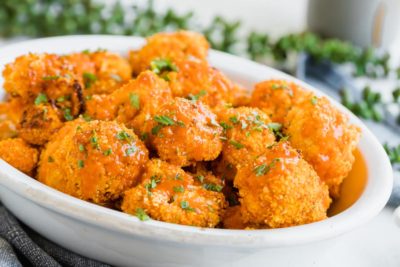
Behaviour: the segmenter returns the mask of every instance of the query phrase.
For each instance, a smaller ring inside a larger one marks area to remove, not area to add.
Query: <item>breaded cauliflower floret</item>
[[[94,74],[88,71],[82,72],[83,83],[86,90],[85,93],[87,95],[98,94],[108,94],[114,91],[119,88],[131,78],[131,69],[129,63],[126,59],[122,57],[117,54],[104,51],[98,51],[89,54],[91,62],[93,62],[94,66]]]
[[[287,227],[309,223],[321,220],[327,217],[326,213],[331,201],[329,197],[328,187],[323,183],[313,169],[300,155],[295,149],[291,148],[287,142],[279,142],[272,146],[265,154],[249,164],[238,169],[234,184],[239,190],[242,217],[245,224],[250,223],[258,228],[268,227],[273,228]]]
[[[27,142],[31,144],[38,145],[43,145],[62,127],[63,123],[59,118],[56,110],[51,106],[47,104],[41,104],[37,105],[32,105],[27,107],[23,113],[21,120],[18,126],[18,132],[19,136]]]
[[[174,96],[187,98],[198,99],[212,108],[220,107],[226,104],[231,104],[235,106],[248,103],[249,98],[245,89],[227,79],[222,73],[209,65],[206,58],[209,46],[205,38],[201,34],[183,31],[175,33],[160,33],[148,38],[147,43],[140,51],[132,51],[130,55],[130,60],[134,73],[138,74],[146,69],[150,69],[168,81],[169,81]]]
[[[7,162],[14,167],[23,172],[29,175],[32,175],[34,170],[36,167],[38,160],[38,151],[27,144],[23,139],[19,138],[12,139],[6,139],[0,141],[0,158]]]
[[[138,74],[150,67],[152,61],[156,59],[167,59],[173,61],[178,60],[185,60],[192,59],[200,61],[205,61],[208,53],[209,45],[204,36],[198,33],[187,31],[179,31],[174,33],[159,33],[147,38],[147,42],[145,46],[139,50],[130,52],[130,63],[134,74]]]
[[[307,98],[293,106],[285,119],[285,133],[290,136],[289,140],[293,147],[300,150],[305,158],[314,168],[320,177],[329,187],[331,196],[335,197],[339,196],[340,185],[349,172],[352,168],[354,161],[354,157],[353,152],[360,138],[360,130],[355,126],[349,124],[348,117],[338,110],[325,97],[319,98],[310,94]]]
[[[283,123],[284,119],[291,108],[295,102],[302,98],[305,95],[309,93],[299,86],[292,82],[287,81],[283,80],[266,80],[255,85],[255,87],[252,93],[250,104],[253,107],[257,107],[264,111],[271,119],[275,122]]]
[[[157,76],[157,75],[150,71],[144,71],[135,79],[130,81],[122,87],[113,92],[111,95],[96,95],[91,99],[86,101],[87,114],[96,119],[109,120],[115,119],[119,122],[123,123],[130,127],[134,128],[135,132],[140,135],[143,130],[144,126],[148,118],[152,118],[156,111],[162,104],[171,100],[173,98],[167,82]]]
[[[241,107],[237,108],[229,108],[219,113],[219,122],[224,129],[224,133],[226,138],[222,151],[223,159],[227,164],[231,164],[235,167],[245,164],[250,161],[254,161],[258,157],[264,153],[267,148],[275,142],[275,137],[273,131],[274,127],[279,126],[275,123],[272,123],[268,116],[259,109],[256,108]]]
[[[189,60],[181,61],[177,59],[174,63],[177,70],[168,74],[168,78],[172,91],[175,96],[188,98],[194,100],[198,100],[208,105],[210,108],[215,109],[221,108],[227,105],[237,106],[247,104],[249,100],[249,97],[245,89],[229,80],[222,72],[208,65],[208,63]]]
[[[95,121],[88,122],[77,120],[66,124],[53,137],[46,146],[41,155],[38,173],[38,180],[45,184],[70,195],[99,204],[106,204],[119,198],[125,190],[129,189],[137,184],[145,164],[148,160],[148,152],[145,146],[131,130],[115,122]]]
[[[140,184],[125,193],[122,205],[122,210],[127,213],[135,215],[141,210],[144,210],[151,218],[162,221],[179,224],[203,227],[215,227],[220,221],[221,215],[226,204],[222,193],[216,192],[194,184],[194,179],[190,174],[186,173],[180,168],[158,159],[153,159],[148,163]]]
[[[176,98],[163,104],[156,113],[146,125],[146,132],[150,138],[151,143],[158,153],[160,158],[173,164],[181,166],[187,166],[199,161],[208,161],[216,159],[221,152],[222,144],[220,139],[222,131],[222,127],[216,122],[216,116],[210,111],[208,107],[199,102],[197,103],[181,98]]]

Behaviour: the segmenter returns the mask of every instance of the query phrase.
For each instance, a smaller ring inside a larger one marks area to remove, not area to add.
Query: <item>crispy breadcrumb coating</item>
[[[23,139],[19,138],[0,140],[0,158],[7,162],[14,167],[23,172],[29,175],[32,175],[38,161],[38,150],[28,145]]]
[[[65,124],[46,146],[41,155],[38,172],[38,180],[56,189],[73,196],[99,204],[106,204],[119,198],[123,192],[137,184],[143,169],[148,159],[147,149],[134,133],[126,127],[115,122],[95,121],[87,122],[78,120]]]
[[[151,218],[162,221],[187,225],[203,227],[215,227],[220,221],[222,212],[226,205],[224,198],[222,193],[216,192],[194,184],[193,176],[185,172],[177,166],[172,165],[158,159],[153,159],[148,163],[140,184],[125,193],[122,205],[122,209],[124,212],[136,215],[138,209],[143,209]]]
[[[326,213],[331,201],[329,197],[328,187],[323,183],[313,169],[300,155],[295,149],[291,148],[287,142],[278,142],[265,152],[265,154],[249,164],[238,169],[234,184],[239,190],[242,217],[245,224],[250,223],[258,227],[278,228],[299,225],[313,222],[321,220],[327,217]]]
[[[293,107],[285,119],[285,133],[290,136],[289,140],[292,146],[301,151],[306,161],[312,165],[320,177],[329,187],[331,196],[335,197],[339,197],[340,186],[343,180],[348,174],[352,167],[354,162],[354,157],[353,152],[356,147],[360,137],[360,131],[358,127],[349,124],[348,117],[338,110],[324,97],[319,98],[311,94],[295,105]]]

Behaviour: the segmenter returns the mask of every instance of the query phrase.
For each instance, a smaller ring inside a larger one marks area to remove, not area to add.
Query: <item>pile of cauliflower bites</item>
[[[5,67],[3,74],[7,98],[0,105],[0,157],[21,171],[58,190],[75,197],[134,215],[143,220],[150,218],[166,222],[195,226],[241,229],[262,229],[295,226],[325,219],[332,200],[339,197],[341,183],[352,168],[354,160],[353,154],[360,136],[360,129],[348,123],[348,118],[340,112],[324,97],[319,97],[291,82],[283,80],[268,80],[256,84],[251,94],[209,64],[207,60],[209,45],[203,36],[194,32],[181,31],[174,33],[160,33],[150,37],[141,49],[129,52],[129,60],[105,50],[85,51],[65,55],[47,54],[28,54],[19,57]]]

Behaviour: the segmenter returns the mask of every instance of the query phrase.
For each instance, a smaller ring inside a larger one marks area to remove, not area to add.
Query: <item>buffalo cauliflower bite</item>
[[[242,217],[245,224],[250,223],[258,228],[267,227],[272,228],[276,228],[292,226],[309,223],[321,220],[327,217],[326,213],[331,201],[329,197],[328,187],[323,183],[313,169],[300,155],[295,149],[291,148],[287,142],[280,142],[275,144],[267,150],[265,154],[247,165],[238,169],[234,184],[239,190]]]
[[[131,69],[129,63],[126,59],[122,57],[117,54],[104,51],[97,51],[89,54],[90,60],[94,65],[94,72],[86,71],[82,72],[82,77],[86,95],[101,94],[108,94],[114,91],[119,88],[131,78]]]
[[[134,74],[138,74],[143,71],[149,68],[153,60],[158,59],[166,59],[172,61],[193,59],[201,61],[205,61],[208,53],[209,45],[204,36],[198,33],[187,31],[179,31],[174,33],[159,33],[147,38],[145,46],[137,51],[131,51],[129,56],[130,58],[130,63]]]
[[[226,104],[231,104],[235,106],[248,103],[249,98],[245,89],[227,79],[222,73],[209,65],[206,59],[209,46],[205,38],[201,34],[183,31],[175,33],[161,33],[148,38],[147,43],[141,50],[131,52],[130,56],[130,60],[134,73],[138,74],[146,69],[150,69],[162,77],[169,82],[174,96],[190,98],[194,100],[198,99],[212,108],[220,107]]]
[[[289,111],[292,107],[294,103],[309,93],[303,89],[299,86],[294,83],[288,81],[282,80],[266,80],[255,85],[255,87],[252,93],[250,104],[252,107],[256,107],[262,110],[275,122],[283,123],[284,119]]]
[[[238,106],[248,104],[249,98],[245,89],[229,80],[223,73],[207,64],[209,63],[200,62],[192,60],[187,60],[183,61],[177,60],[174,62],[177,66],[175,71],[168,73],[168,78],[172,91],[175,96],[188,98],[194,101],[199,100],[213,109],[217,109],[227,105]]]
[[[6,139],[0,141],[0,158],[7,162],[14,167],[23,172],[31,176],[36,167],[38,160],[38,153],[37,149],[33,148],[26,143],[23,139],[19,138],[15,138],[13,139]]]
[[[162,221],[187,225],[203,227],[215,227],[220,221],[221,215],[225,206],[225,201],[222,193],[216,192],[194,184],[194,178],[177,166],[172,165],[158,159],[153,159],[148,163],[140,184],[125,193],[122,204],[122,210],[127,213],[137,215],[143,211],[148,214],[151,218]]]
[[[9,114],[14,111],[10,111],[10,107],[9,103],[0,103],[0,140],[2,140],[15,137],[17,134],[16,130],[16,126],[11,117]]]
[[[43,145],[62,127],[63,123],[59,118],[56,110],[52,106],[45,104],[40,104],[38,105],[31,105],[27,107],[24,111],[20,122],[17,128],[19,136],[27,142],[31,144],[38,145]]]
[[[235,167],[245,164],[250,161],[252,161],[265,152],[269,146],[275,142],[275,137],[273,131],[274,128],[279,127],[280,124],[272,123],[267,114],[256,108],[240,107],[238,108],[229,108],[220,113],[219,118],[219,123],[224,129],[224,135],[226,139],[223,146],[222,153],[223,159],[226,165],[226,169],[228,166]]]
[[[176,98],[165,103],[147,123],[145,133],[150,137],[150,141],[152,145],[156,150],[161,159],[173,164],[181,166],[187,166],[193,164],[197,161],[211,161],[218,157],[221,151],[222,145],[221,139],[222,127],[216,121],[216,116],[210,111],[208,107],[199,102],[197,103],[181,98]]]
[[[119,198],[125,190],[129,189],[137,184],[143,169],[148,159],[147,149],[134,133],[126,127],[115,122],[95,121],[88,122],[77,120],[66,124],[53,137],[46,146],[41,155],[38,172],[38,180],[45,184],[70,195],[99,204],[107,204]]]
[[[128,127],[132,127],[137,134],[141,134],[145,125],[147,120],[153,116],[158,108],[164,103],[172,99],[172,95],[167,83],[151,71],[144,71],[135,79],[130,81],[122,87],[113,92],[111,95],[96,95],[91,99],[86,101],[87,114],[91,117],[96,119],[109,120],[115,119],[119,122],[126,124]]]
[[[295,105],[293,107],[285,119],[285,133],[290,136],[289,140],[293,147],[300,150],[305,158],[314,168],[320,177],[329,187],[331,196],[338,197],[341,183],[352,168],[354,161],[354,157],[353,152],[360,138],[360,130],[355,126],[349,124],[347,116],[337,110],[325,97],[319,98],[311,94]]]

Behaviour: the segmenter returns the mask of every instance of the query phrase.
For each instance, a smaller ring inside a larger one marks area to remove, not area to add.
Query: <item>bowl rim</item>
[[[358,147],[365,160],[368,171],[368,178],[363,192],[357,201],[343,212],[319,222],[286,228],[259,230],[235,230],[193,227],[152,220],[143,222],[134,216],[106,208],[72,197],[47,186],[24,174],[0,159],[0,185],[18,195],[47,209],[78,221],[110,231],[130,236],[157,240],[161,242],[178,242],[188,244],[199,245],[252,248],[273,247],[278,247],[303,244],[320,241],[340,235],[353,229],[368,221],[378,214],[384,207],[390,195],[392,187],[393,175],[391,164],[382,146],[361,120],[340,104],[330,97],[307,84],[291,76],[267,66],[242,58],[221,52],[211,50],[209,57],[211,64],[233,75],[245,72],[247,76],[254,80],[265,80],[267,76],[290,80],[317,94],[328,98],[332,104],[349,117],[352,124],[358,125],[363,133]],[[0,72],[6,62],[10,62],[18,55],[33,51],[42,51],[46,47],[51,47],[52,52],[63,53],[101,46],[113,51],[124,51],[140,47],[144,42],[143,38],[134,36],[102,35],[75,35],[44,38],[20,42],[0,48]],[[4,79],[0,78],[1,85]]]

